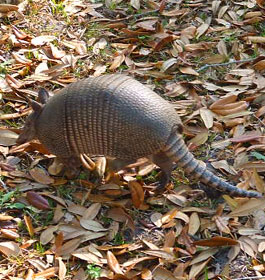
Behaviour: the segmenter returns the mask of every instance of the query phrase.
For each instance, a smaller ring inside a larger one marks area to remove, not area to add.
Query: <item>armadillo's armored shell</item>
[[[88,153],[94,155],[103,155],[130,160],[150,155],[161,149],[165,143],[171,132],[173,125],[181,122],[173,107],[162,98],[147,87],[135,80],[127,76],[121,75],[108,75],[95,78],[89,78],[72,84],[51,98],[45,106],[37,124],[37,131],[40,141],[44,143],[51,152],[62,157],[72,154]]]

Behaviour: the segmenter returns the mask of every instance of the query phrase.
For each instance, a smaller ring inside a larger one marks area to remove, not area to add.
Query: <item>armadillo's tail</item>
[[[189,151],[181,135],[174,133],[169,137],[166,147],[164,151],[166,155],[178,164],[178,166],[182,167],[186,173],[196,177],[200,179],[200,181],[224,193],[226,193],[232,196],[243,197],[262,197],[262,194],[254,191],[248,191],[241,189],[226,182],[220,178],[216,176],[211,172],[207,170],[205,165],[204,165],[194,158],[194,156]]]

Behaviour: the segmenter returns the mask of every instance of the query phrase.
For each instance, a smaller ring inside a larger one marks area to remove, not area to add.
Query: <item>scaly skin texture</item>
[[[100,155],[115,158],[111,165],[116,170],[136,161],[139,157],[148,157],[162,169],[160,188],[163,189],[170,179],[173,163],[174,161],[187,172],[208,185],[234,196],[255,197],[262,196],[258,193],[243,190],[225,182],[210,172],[188,151],[181,134],[182,126],[181,121],[173,107],[166,101],[150,89],[128,76],[114,74],[93,78],[89,78],[72,84],[48,100],[49,101],[38,110],[38,117],[34,116],[34,126],[35,136],[47,147],[50,152],[55,154],[66,164],[71,166],[79,165],[79,154]],[[26,137],[22,132],[21,139],[17,142],[24,142]]]

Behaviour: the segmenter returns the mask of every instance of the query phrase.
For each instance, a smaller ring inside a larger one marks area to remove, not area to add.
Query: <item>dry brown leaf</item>
[[[73,252],[72,251],[72,255],[80,259],[87,261],[88,263],[92,263],[98,265],[102,265],[102,260],[100,259],[104,257],[98,251],[90,245],[82,248],[80,248],[78,249]]]
[[[263,241],[259,243],[258,246],[258,252],[264,252],[265,250],[265,241]]]
[[[63,256],[69,256],[72,252],[76,250],[81,243],[82,242],[82,238],[76,238],[74,239],[73,239],[67,242],[61,246],[60,251],[60,255]]]
[[[5,237],[6,239],[10,239],[14,240],[20,237],[20,235],[16,232],[12,230],[2,228],[1,230],[0,228],[0,232],[4,238]]]
[[[230,262],[236,258],[240,252],[240,244],[238,244],[232,247],[231,248],[228,254],[228,257]]]
[[[224,170],[229,173],[235,175],[237,175],[237,173],[235,169],[231,166],[230,166],[226,160],[221,160],[219,161],[211,162],[211,164],[215,169],[219,169]]]
[[[251,42],[252,43],[265,43],[265,37],[259,36],[248,36],[244,38],[246,40]]]
[[[140,0],[130,0],[130,4],[134,9],[139,10],[140,8]]]
[[[59,265],[59,274],[58,272],[59,276],[59,280],[64,280],[67,272],[67,270],[66,266],[62,260],[62,258],[60,257],[57,258]]]
[[[198,263],[192,265],[189,273],[189,279],[195,279],[195,277],[199,275],[203,270],[211,259],[211,258],[207,259],[206,261]]]
[[[108,43],[107,43],[106,39],[102,38],[98,41],[98,42],[94,44],[93,49],[93,53],[97,55],[101,54],[100,53],[100,49],[101,50],[105,49]]]
[[[43,278],[48,279],[52,277],[55,277],[59,269],[58,267],[52,267],[47,269],[46,269],[40,272],[34,274],[34,278]]]
[[[213,216],[213,221],[215,221],[216,225],[220,232],[226,233],[227,234],[231,234],[231,232],[228,226],[228,219],[226,219],[223,217],[219,216],[215,216],[214,218]]]
[[[199,73],[198,73],[193,69],[190,67],[180,67],[179,69],[181,73],[186,74],[197,76],[199,76]]]
[[[33,179],[39,183],[44,184],[50,184],[54,183],[54,179],[52,178],[42,169],[36,167],[32,169],[29,172]]]
[[[83,268],[80,268],[77,272],[73,278],[73,280],[87,280],[87,274]]]
[[[129,228],[133,231],[135,230],[134,221],[133,223],[132,217],[125,212],[122,208],[113,208],[108,211],[108,217],[111,218],[116,221],[121,222],[125,222]]]
[[[146,268],[144,268],[141,273],[141,279],[146,280],[152,280],[152,274],[151,270],[150,270]]]
[[[191,143],[197,146],[198,148],[201,144],[202,146],[207,141],[209,136],[208,132],[202,132],[198,134],[187,142],[189,144]]]
[[[188,232],[191,235],[195,235],[198,230],[199,230],[200,226],[200,220],[198,215],[195,211],[194,213],[192,213],[189,219]]]
[[[211,128],[213,125],[213,113],[209,110],[206,108],[202,108],[199,110],[200,114],[200,115],[207,129]]]
[[[250,238],[245,236],[241,236],[239,239],[239,241],[240,247],[243,252],[247,254],[251,257],[253,258],[257,258],[256,257],[258,250],[257,244],[251,239]]]
[[[265,208],[265,198],[261,198],[257,199],[251,199],[242,205],[241,205],[235,209],[235,210],[228,214],[232,217],[242,216],[246,216],[251,215],[254,211]]]
[[[236,102],[223,105],[219,105],[219,106],[216,105],[214,109],[210,109],[217,114],[224,116],[234,114],[243,111],[248,107],[248,103],[244,101],[240,101]]]
[[[45,44],[53,41],[57,39],[56,38],[55,36],[46,35],[42,35],[44,36],[39,36],[32,39],[31,41],[32,45],[37,46],[41,46]]]
[[[176,261],[176,258],[173,252],[171,253],[161,250],[148,250],[144,251],[145,254],[156,257],[163,259],[169,262],[173,262]]]
[[[28,269],[28,272],[27,272],[25,280],[31,280],[35,278],[33,278],[34,276],[34,271],[32,269]]]
[[[116,258],[112,252],[110,251],[108,251],[107,254],[107,261],[110,268],[114,273],[123,275],[123,273],[119,264]]]
[[[218,108],[220,107],[218,106],[224,106],[224,105],[232,103],[236,101],[237,100],[237,96],[235,95],[230,95],[228,96],[223,98],[218,100],[219,101],[214,102],[210,107],[211,110]]]
[[[9,242],[0,242],[0,252],[1,252],[7,256],[8,257],[12,257],[10,256],[16,257],[20,255],[21,253],[21,252],[20,248],[18,244],[12,241],[7,241]]]
[[[167,36],[159,40],[157,44],[156,44],[154,48],[154,52],[160,51],[163,48],[169,43],[173,41],[174,40],[174,36],[170,36],[172,35],[168,36]]]
[[[158,227],[161,227],[163,223],[162,222],[161,217],[162,219],[162,214],[157,212],[153,213],[150,217],[150,219],[152,222],[153,223]]]
[[[89,208],[85,209],[82,214],[83,214],[83,219],[88,219],[93,220],[98,214],[101,208],[101,204],[99,203],[92,203]]]
[[[239,76],[243,77],[250,76],[256,72],[252,69],[234,69],[229,72],[230,74]]]
[[[110,67],[109,66],[109,70],[114,70],[118,68],[124,61],[125,59],[125,55],[123,54],[119,54],[121,55],[116,56],[113,61]]]
[[[172,221],[172,219],[174,219],[179,210],[176,208],[174,208],[162,216],[161,220],[162,222],[162,224],[164,224],[168,223]]]
[[[222,40],[220,40],[217,45],[217,47],[219,54],[220,54],[227,57],[228,55],[228,54],[225,42]]]
[[[209,27],[209,24],[205,23],[204,23],[198,27],[196,32],[196,36],[197,38],[201,37],[204,33],[206,33]]]
[[[254,184],[255,185],[258,192],[263,193],[265,192],[265,183],[263,179],[262,181],[262,179],[259,174],[258,174],[256,169],[253,170],[252,178],[251,178]]]
[[[103,226],[98,222],[91,220],[92,219],[81,218],[80,221],[80,225],[84,228],[86,229],[94,232],[107,231],[108,229],[103,228]]]
[[[240,228],[238,231],[239,234],[244,236],[248,236],[255,235],[260,233],[260,230],[252,228]]]
[[[25,215],[24,218],[25,223],[30,236],[33,237],[35,232],[34,231],[34,230],[31,219],[30,217]]]
[[[7,4],[0,4],[0,13],[7,13],[13,11],[18,11],[18,7],[17,5]]]
[[[128,186],[129,186],[132,198],[133,205],[137,208],[140,209],[144,202],[144,192],[142,186],[136,181],[129,181]]]
[[[187,201],[187,200],[184,196],[180,195],[172,194],[164,194],[163,196],[167,198],[168,200],[177,205],[181,207],[184,207]]]
[[[234,239],[228,238],[226,237],[216,236],[212,238],[207,240],[194,241],[193,244],[199,246],[215,247],[226,246],[232,246],[238,244],[238,241]]]
[[[0,129],[0,145],[7,146],[11,146],[16,144],[16,141],[18,137],[18,134],[12,131],[5,129]]]
[[[175,244],[176,238],[176,232],[173,230],[171,230],[165,234],[165,239],[164,246],[162,247],[167,248],[173,248]]]
[[[145,239],[142,239],[142,241],[149,249],[154,250],[159,250],[159,247],[154,244],[150,242]]]
[[[153,272],[153,279],[156,280],[178,280],[178,278],[174,276],[174,274],[168,270],[160,266],[158,266]]]
[[[122,266],[124,267],[128,267],[135,266],[137,264],[146,260],[151,260],[155,259],[155,257],[151,257],[150,256],[146,257],[138,257],[134,259],[132,259],[128,261],[124,262]]]
[[[202,262],[203,261],[204,261],[215,254],[220,250],[216,248],[209,248],[211,249],[207,249],[203,251],[190,262],[190,266],[191,265]]]
[[[184,15],[190,11],[190,9],[188,8],[181,9],[177,8],[169,11],[163,11],[162,15],[165,16],[171,17],[175,17]]]
[[[53,240],[54,236],[54,231],[55,233],[58,229],[58,226],[49,226],[49,227],[45,229],[45,230],[41,232],[40,239],[41,244],[45,245],[49,243],[49,242]]]
[[[33,191],[28,191],[26,197],[27,199],[30,204],[38,209],[43,210],[49,210],[50,208],[48,201],[39,194]]]
[[[263,136],[258,133],[254,132],[250,134],[245,134],[235,137],[229,139],[231,142],[236,143],[242,143],[251,141],[256,140],[257,140],[263,137]]]
[[[219,54],[214,54],[216,55],[212,55],[208,57],[205,59],[203,59],[203,63],[206,64],[211,64],[220,63],[224,62],[227,58],[226,56]]]
[[[49,45],[51,49],[52,54],[55,59],[60,59],[66,55],[66,52],[61,50],[58,50],[60,49],[53,44],[51,42]]]
[[[265,68],[265,60],[261,60],[259,61],[255,64],[254,65],[254,69],[258,71],[263,71]]]

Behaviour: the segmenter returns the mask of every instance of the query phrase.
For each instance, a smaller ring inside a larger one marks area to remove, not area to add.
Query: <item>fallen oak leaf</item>
[[[33,179],[39,183],[46,184],[50,184],[54,183],[54,179],[49,176],[46,172],[41,169],[36,167],[36,168],[31,169],[29,172]]]
[[[259,138],[263,138],[265,137],[259,134],[256,134],[252,133],[254,134],[244,135],[239,136],[232,138],[231,138],[228,140],[234,143],[242,143],[251,141],[261,139]]]
[[[110,251],[108,251],[107,254],[107,261],[110,268],[114,273],[123,275],[125,273],[123,273],[119,264],[114,254]]]
[[[214,238],[196,241],[193,242],[193,245],[200,246],[214,247],[229,246],[233,246],[238,244],[238,241],[234,239],[228,238],[227,237],[215,236]]]
[[[234,210],[230,213],[229,214],[230,217],[245,216],[251,215],[254,211],[256,211],[260,209],[264,209],[265,207],[265,198],[261,198],[257,199],[251,199],[242,205],[241,205]]]
[[[7,241],[9,242],[0,242],[0,252],[1,252],[7,256],[8,257],[12,256],[15,257],[20,255],[21,253],[20,246],[19,248],[18,244],[12,241]]]
[[[49,210],[50,208],[48,201],[43,197],[39,194],[33,191],[28,191],[26,197],[27,199],[30,204],[38,209],[43,210]]]

